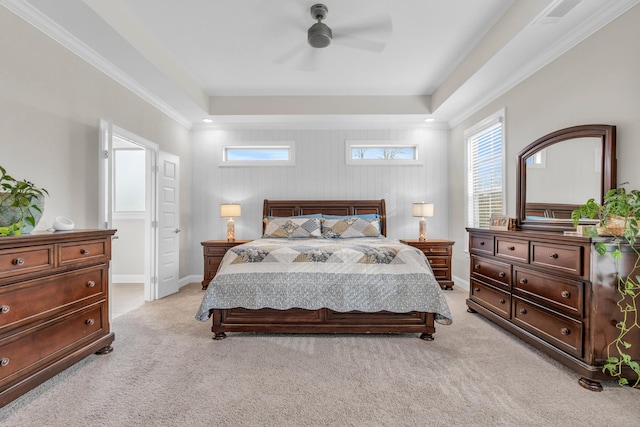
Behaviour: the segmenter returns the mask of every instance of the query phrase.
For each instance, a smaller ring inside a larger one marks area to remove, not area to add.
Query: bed
[[[434,276],[422,251],[386,237],[386,221],[385,200],[301,200],[263,200],[263,238],[233,247],[225,254],[217,273],[208,286],[196,316],[201,321],[211,321],[215,340],[225,339],[227,332],[298,333],[415,333],[425,340],[432,341],[436,323],[451,324],[451,315],[443,293]]]

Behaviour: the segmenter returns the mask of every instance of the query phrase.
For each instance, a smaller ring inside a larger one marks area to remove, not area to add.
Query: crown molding
[[[0,0],[0,4],[54,40],[109,77],[135,94],[184,127],[190,129],[192,125],[192,121],[163,101],[96,52],[27,2],[16,0]]]
[[[640,2],[640,0],[619,0],[609,2],[602,9],[599,14],[595,15],[589,20],[585,21],[571,32],[530,61],[517,72],[512,74],[504,80],[502,85],[497,86],[483,97],[460,111],[448,120],[449,126],[453,128],[522,82],[589,37]]]

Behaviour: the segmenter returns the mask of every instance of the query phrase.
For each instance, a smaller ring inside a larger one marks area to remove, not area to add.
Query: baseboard
[[[203,279],[203,275],[192,274],[192,275],[187,276],[179,280],[179,286],[180,288],[188,284],[193,283],[201,283]]]
[[[452,278],[455,284],[456,289],[458,287],[459,287],[464,289],[468,291],[470,288],[469,282],[468,281],[457,276],[453,276]]]
[[[141,274],[142,275],[129,275],[123,274],[121,275],[113,274],[111,279],[112,283],[144,283],[145,279],[145,276]]]

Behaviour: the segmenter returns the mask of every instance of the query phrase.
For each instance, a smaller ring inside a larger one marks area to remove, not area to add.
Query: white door
[[[158,170],[158,245],[158,280],[156,297],[160,298],[179,291],[179,286],[179,161],[179,157],[162,151],[159,153]]]

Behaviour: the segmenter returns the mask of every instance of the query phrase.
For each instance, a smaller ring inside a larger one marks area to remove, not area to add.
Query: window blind
[[[467,185],[468,209],[467,224],[472,227],[488,228],[491,215],[500,215],[504,214],[503,165],[503,121],[498,121],[469,136],[467,140],[468,147],[467,172],[468,181]]]

